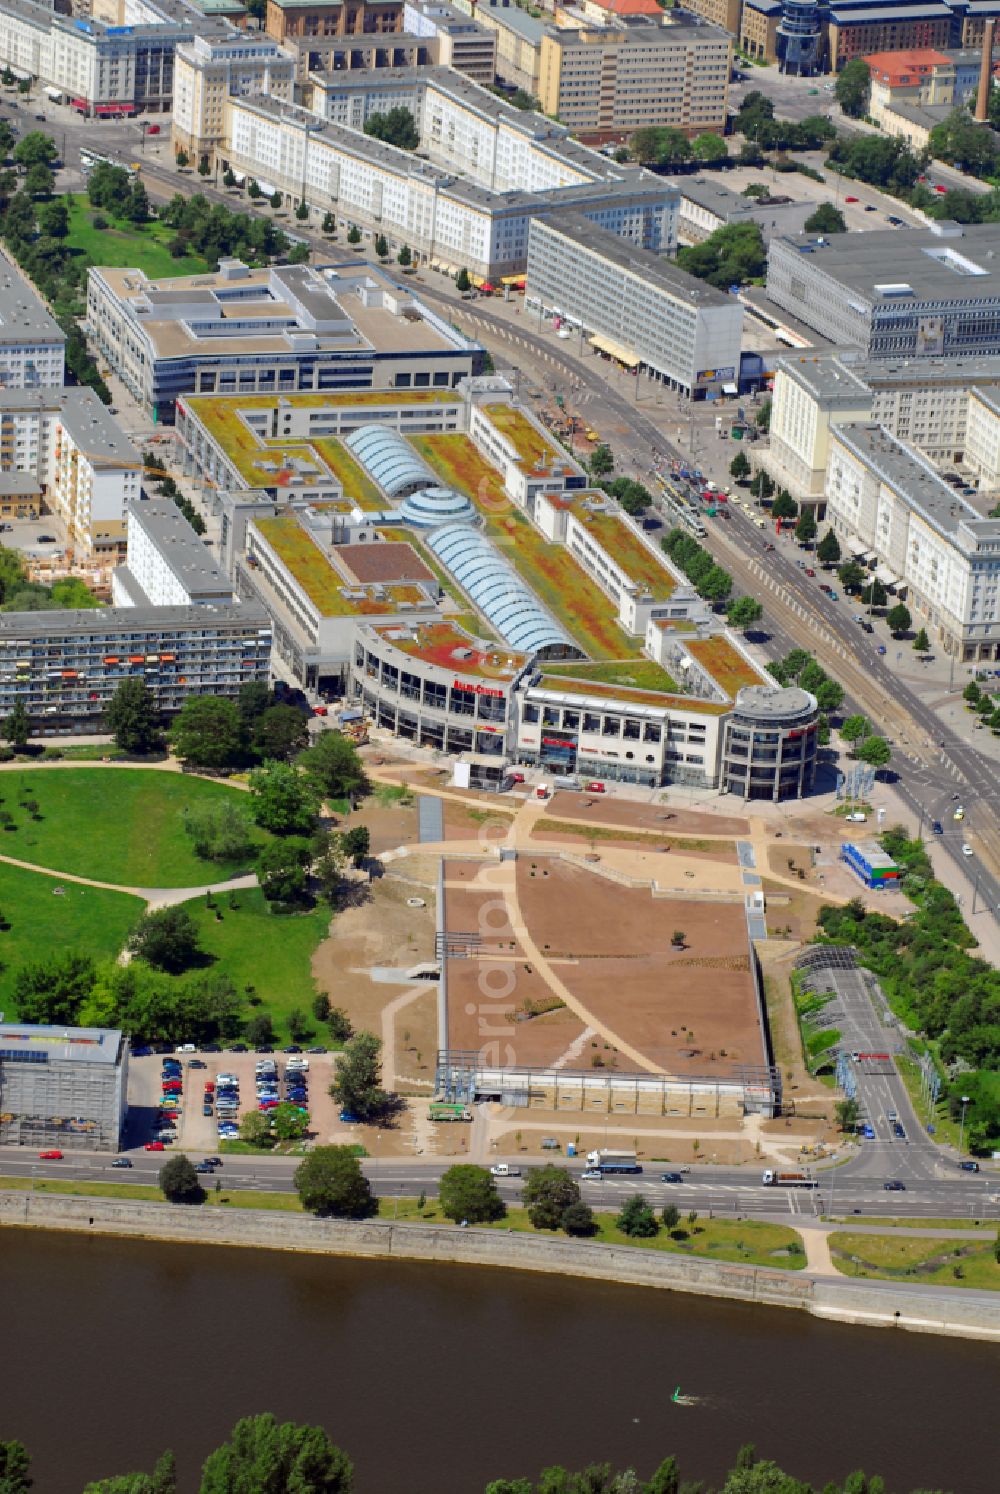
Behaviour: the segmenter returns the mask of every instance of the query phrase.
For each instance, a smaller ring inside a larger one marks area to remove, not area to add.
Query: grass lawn
[[[993,1238],[972,1241],[834,1233],[828,1238],[833,1263],[842,1274],[859,1278],[874,1278],[925,1283],[955,1287],[1000,1290],[1000,1264],[995,1260]]]
[[[239,992],[259,997],[260,1006],[246,1008],[246,1016],[267,1012],[271,1016],[279,1042],[288,1042],[287,1019],[289,1011],[299,1007],[312,1022],[311,1003],[316,992],[310,962],[315,949],[327,934],[331,917],[329,906],[321,905],[303,914],[285,915],[268,913],[262,893],[255,888],[215,897],[216,909],[209,909],[201,897],[184,904],[198,926],[201,947],[218,961],[218,968],[231,978]],[[317,1040],[331,1046],[325,1028],[315,1023]]]
[[[136,887],[196,887],[245,872],[247,865],[204,861],[195,856],[180,816],[186,805],[208,801],[229,803],[238,790],[191,776],[146,769],[80,768],[15,769],[0,771],[0,811],[12,816],[12,825],[0,831],[0,851],[18,859],[102,881]],[[25,800],[37,802],[37,820],[24,806]]]
[[[0,907],[11,927],[0,933],[0,1011],[13,1015],[12,994],[16,973],[23,964],[43,959],[46,955],[68,951],[90,955],[96,958],[115,958],[121,950],[129,930],[145,909],[142,901],[132,895],[65,883],[61,896],[53,893],[59,882],[48,876],[0,863]]]
[[[204,273],[213,268],[202,256],[189,254],[176,259],[171,256],[168,245],[174,238],[174,230],[158,222],[136,225],[115,219],[106,209],[95,209],[84,194],[63,197],[69,211],[69,232],[66,242],[95,266],[135,267],[144,271],[151,279]],[[95,215],[102,216],[110,225],[107,229],[97,230],[92,222]]]
[[[992,1223],[983,1223],[981,1219],[969,1218],[964,1219],[890,1218],[881,1218],[864,1216],[864,1225],[892,1229],[905,1228],[926,1229],[951,1229],[965,1231],[981,1230],[989,1233],[989,1238],[995,1238],[996,1226]],[[822,1215],[822,1221],[848,1225],[855,1223],[852,1219],[842,1216],[832,1216]]]
[[[666,836],[655,830],[629,829],[622,830],[597,824],[587,825],[579,821],[561,821],[542,816],[536,821],[535,830],[583,838],[592,841],[625,842],[649,846],[652,837],[657,845],[662,844],[681,851],[707,851],[718,848],[718,842]]]

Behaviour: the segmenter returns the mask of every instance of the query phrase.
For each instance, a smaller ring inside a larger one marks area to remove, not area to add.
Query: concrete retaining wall
[[[891,1284],[827,1280],[796,1272],[712,1262],[646,1250],[505,1232],[386,1221],[346,1222],[278,1212],[175,1206],[159,1203],[0,1191],[0,1227],[21,1227],[153,1239],[190,1244],[211,1244],[533,1270],[801,1309],[833,1320],[1000,1340],[1000,1301],[984,1293],[944,1292]]]

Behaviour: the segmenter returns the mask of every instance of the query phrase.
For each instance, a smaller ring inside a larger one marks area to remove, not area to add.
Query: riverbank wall
[[[36,1194],[25,1192],[0,1193],[0,1226],[155,1240],[192,1245],[217,1245],[535,1271],[704,1295],[801,1310],[831,1321],[1000,1341],[1000,1294],[885,1282],[829,1279],[802,1272],[725,1263],[648,1250],[512,1232],[376,1220],[352,1222],[278,1212],[175,1205],[138,1201]]]

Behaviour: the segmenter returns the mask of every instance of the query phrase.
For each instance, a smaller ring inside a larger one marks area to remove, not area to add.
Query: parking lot
[[[239,1121],[263,1103],[269,1108],[286,1099],[307,1109],[310,1117],[308,1138],[320,1142],[348,1142],[358,1140],[357,1127],[339,1122],[337,1106],[328,1094],[335,1058],[333,1054],[209,1052],[141,1052],[131,1058],[129,1072],[129,1118],[126,1146],[136,1150],[158,1142],[166,1149],[181,1149],[196,1154],[217,1152],[221,1141],[238,1139]],[[258,1090],[257,1064],[273,1064],[267,1080]],[[220,1116],[225,1123],[220,1131]]]
[[[65,535],[60,521],[50,513],[36,520],[16,519],[5,521],[10,527],[0,531],[0,540],[6,548],[13,548],[26,552],[29,556],[50,559],[62,553],[66,545]]]

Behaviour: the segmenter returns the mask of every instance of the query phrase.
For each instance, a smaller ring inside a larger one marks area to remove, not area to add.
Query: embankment
[[[385,1221],[347,1222],[265,1211],[212,1209],[102,1198],[79,1198],[15,1192],[0,1194],[0,1226],[155,1239],[186,1244],[207,1244],[518,1269],[597,1279],[804,1310],[821,1317],[851,1323],[1000,1341],[1000,1294],[924,1288],[916,1285],[817,1278],[808,1273],[714,1262],[639,1249],[497,1231]]]

